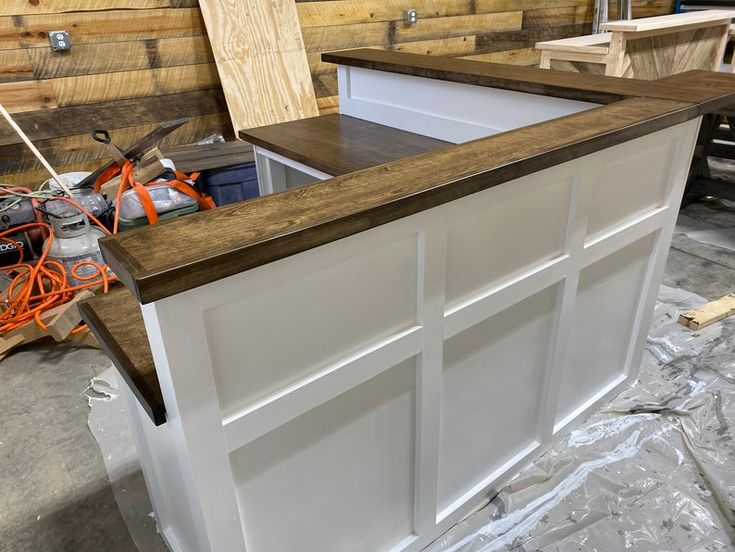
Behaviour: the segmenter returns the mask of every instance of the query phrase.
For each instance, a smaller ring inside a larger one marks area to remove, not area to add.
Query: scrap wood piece
[[[99,343],[93,334],[89,331],[85,331],[69,335],[66,340],[68,341],[72,341],[81,345],[95,348],[100,349],[101,347]]]
[[[735,293],[731,293],[719,299],[706,304],[698,308],[682,313],[678,319],[679,323],[693,330],[698,330],[724,319],[735,314]]]
[[[42,329],[34,320],[30,320],[21,326],[5,334],[0,337],[0,359],[16,347],[33,342],[44,337],[51,336],[58,342],[65,340],[71,335],[71,331],[79,325],[82,320],[78,307],[79,302],[91,298],[95,294],[89,290],[82,290],[66,303],[54,307],[41,314],[41,320],[48,328]]]
[[[88,288],[77,293],[71,300],[64,304],[53,308],[46,312],[44,317],[51,316],[43,322],[47,325],[49,334],[58,342],[64,341],[80,323],[83,320],[78,308],[79,302],[94,297],[94,293]]]
[[[226,2],[219,0],[200,0],[199,3],[205,23],[236,135],[241,130],[285,122],[318,115],[318,109],[295,2],[291,0],[233,0]]]

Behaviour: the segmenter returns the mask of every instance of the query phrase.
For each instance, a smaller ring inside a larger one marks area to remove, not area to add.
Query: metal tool
[[[137,161],[150,150],[156,146],[164,138],[188,122],[188,117],[161,123],[159,127],[125,150],[114,145],[109,132],[105,130],[96,130],[92,131],[92,138],[96,141],[103,143],[118,151],[122,158],[122,163],[125,160]],[[99,168],[78,184],[78,188],[89,187],[93,187],[98,177],[115,164],[121,163],[115,158],[117,154],[111,149],[113,160]]]

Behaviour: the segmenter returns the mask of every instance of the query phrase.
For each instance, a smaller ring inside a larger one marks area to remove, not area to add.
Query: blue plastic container
[[[216,205],[220,206],[248,199],[259,197],[259,188],[255,163],[251,162],[223,168],[206,170],[202,172],[199,181],[200,189],[212,197]]]

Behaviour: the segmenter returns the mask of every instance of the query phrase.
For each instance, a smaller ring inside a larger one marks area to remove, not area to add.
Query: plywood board
[[[268,2],[257,0],[238,0],[225,3],[214,0],[201,0],[200,4],[206,25],[234,128],[240,130],[319,115],[295,5],[291,0],[272,0]]]

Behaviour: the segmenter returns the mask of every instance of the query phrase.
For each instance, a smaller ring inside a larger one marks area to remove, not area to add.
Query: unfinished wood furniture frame
[[[128,289],[82,305],[83,315],[122,371],[136,440],[159,525],[172,550],[234,552],[420,550],[501,487],[530,460],[635,378],[701,116],[735,101],[735,75],[714,75],[710,86],[634,81],[385,52],[355,51],[323,58],[340,64],[345,109],[368,121],[414,132],[423,127],[434,138],[461,143],[287,191],[106,238],[101,242],[106,260]],[[468,96],[497,99],[499,108],[465,121],[445,108]],[[511,130],[507,105],[526,105],[514,115],[525,119],[535,100],[544,109],[574,112]],[[415,94],[435,99],[434,109],[413,101]],[[131,313],[124,325],[114,315],[120,310]],[[164,421],[150,415],[165,404]]]
[[[708,10],[695,12],[631,20],[612,21],[600,26],[604,33],[536,43],[536,48],[541,51],[541,68],[650,80],[654,80],[685,71],[701,69],[716,71],[720,68],[728,41],[733,12],[725,10]]]

